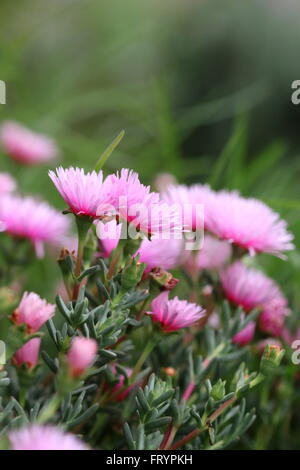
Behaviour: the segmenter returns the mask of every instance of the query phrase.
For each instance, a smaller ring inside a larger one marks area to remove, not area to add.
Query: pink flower
[[[255,308],[263,308],[266,303],[271,299],[281,297],[282,295],[278,286],[272,280],[256,269],[247,267],[241,261],[236,261],[221,272],[221,283],[227,299],[233,303],[242,307],[247,312]]]
[[[68,209],[76,215],[82,215],[96,218],[99,214],[100,207],[102,208],[104,213],[106,213],[107,207],[106,208],[105,188],[103,184],[103,175],[101,171],[98,173],[94,171],[85,174],[84,170],[80,168],[75,168],[71,167],[67,169],[60,167],[56,169],[56,173],[52,171],[49,171],[49,176],[53,182],[60,194],[68,205]]]
[[[196,253],[194,252],[190,253],[186,260],[184,264],[185,268],[190,272],[202,270],[207,269],[207,270],[212,269],[216,270],[221,269],[230,258],[232,253],[232,249],[230,244],[226,241],[220,240],[208,234],[205,234],[202,248]]]
[[[217,193],[209,209],[210,213],[207,228],[217,236],[230,242],[248,251],[253,255],[260,252],[265,252],[280,256],[282,251],[290,250],[295,247],[292,243],[293,237],[287,230],[287,224],[280,216],[264,203],[255,199],[247,199],[240,196],[238,192],[221,191]]]
[[[190,230],[201,230],[204,226],[205,228],[209,225],[210,215],[210,209],[215,193],[208,185],[203,185],[197,184],[189,187],[184,185],[177,185],[169,186],[166,191],[162,195],[163,199],[170,204],[174,204],[179,207],[180,207],[183,220],[184,227]]]
[[[149,240],[145,238],[142,242],[140,247],[135,255],[140,254],[140,262],[147,264],[146,270],[149,271],[155,267],[160,267],[165,270],[173,269],[180,264],[182,256],[183,244],[183,240],[172,238],[166,240],[154,237]],[[109,257],[111,253],[117,246],[121,235],[122,225],[120,222],[118,225],[115,219],[106,223],[99,222],[97,225],[97,234],[100,240],[101,247],[100,250],[100,256]]]
[[[0,142],[2,147],[9,156],[18,162],[29,165],[33,165],[50,160],[58,155],[58,150],[54,141],[45,135],[35,133],[18,123],[10,121],[8,121],[1,126],[0,133]]]
[[[0,220],[4,225],[6,232],[18,238],[23,238],[28,239],[33,243],[38,258],[44,255],[43,243],[49,243],[54,245],[61,244],[67,232],[69,224],[65,217],[45,202],[39,201],[31,197],[20,198],[20,196],[6,195],[0,198]]]
[[[259,318],[259,324],[261,331],[265,332],[274,336],[280,336],[284,328],[285,318],[289,315],[289,310],[287,306],[287,301],[282,295],[277,297],[272,298],[264,305],[264,309]]]
[[[167,271],[175,268],[181,263],[183,247],[183,240],[180,240],[173,238],[167,240],[154,238],[150,240],[146,239],[143,240],[139,249],[136,254],[140,254],[140,262],[146,264],[146,270],[147,272],[151,270],[156,267],[159,267]]]
[[[241,346],[244,346],[251,342],[254,336],[255,330],[255,322],[249,322],[246,326],[233,337],[232,342]]]
[[[92,364],[95,360],[98,347],[97,342],[93,339],[82,337],[75,337],[73,340],[70,348],[67,355],[67,360],[70,367],[71,376],[75,377],[79,376],[85,372]]]
[[[34,333],[40,329],[42,325],[50,319],[54,315],[55,309],[55,305],[48,303],[37,294],[32,292],[25,292],[23,295],[20,303],[13,313],[12,318],[13,322],[18,325],[26,324],[28,333]]]
[[[152,316],[153,321],[160,323],[162,328],[165,332],[172,332],[185,327],[191,326],[202,318],[205,314],[204,309],[194,303],[190,303],[185,300],[179,300],[177,296],[171,300],[168,299],[168,292],[164,291],[153,300],[151,306],[152,312],[146,312]]]
[[[127,169],[122,169],[120,173],[111,175],[105,180],[105,191],[109,203],[113,205],[119,218],[124,221],[130,224],[129,233],[131,229],[131,236],[136,235],[136,232],[141,231],[150,236],[156,233],[172,233],[178,231],[182,231],[182,223],[179,213],[173,207],[161,200],[159,193],[150,192],[150,187],[142,184],[139,180],[138,174]]]
[[[88,447],[76,437],[70,433],[66,433],[59,429],[59,428],[52,425],[40,425],[34,424],[9,432],[9,439],[13,450],[88,450]]]
[[[32,338],[19,349],[17,350],[12,359],[14,364],[18,366],[25,364],[30,368],[32,368],[36,366],[38,362],[38,356],[41,342],[41,338]]]
[[[4,195],[5,194],[10,193],[14,191],[16,187],[16,182],[14,178],[8,173],[6,173],[2,172],[1,174],[0,172],[0,196]]]
[[[282,339],[288,344],[291,345],[296,340],[300,340],[300,327],[298,327],[298,328],[295,333],[294,333],[287,328],[284,328],[281,334]]]

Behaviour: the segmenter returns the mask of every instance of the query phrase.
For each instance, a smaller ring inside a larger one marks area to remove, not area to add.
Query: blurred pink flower
[[[194,303],[190,303],[185,300],[180,300],[176,297],[170,300],[168,299],[169,291],[164,291],[153,300],[151,304],[151,312],[146,312],[152,316],[153,321],[160,323],[162,328],[165,332],[172,332],[185,327],[191,326],[202,318],[205,314],[204,308]]]
[[[79,376],[85,372],[92,364],[95,360],[98,347],[97,342],[93,339],[82,337],[75,337],[73,340],[70,348],[67,355],[67,360],[70,367],[71,376],[75,377]]]
[[[237,261],[221,272],[221,281],[223,289],[228,300],[235,304],[240,306],[247,312],[255,308],[259,308],[261,312],[259,319],[259,325],[261,330],[276,336],[279,335],[283,327],[285,318],[289,312],[287,305],[287,301],[284,297],[280,289],[274,281],[261,272],[253,268],[248,268],[241,261]]]
[[[145,263],[146,265],[146,271],[149,271],[155,267],[160,267],[166,270],[172,269],[179,265],[181,261],[183,248],[183,240],[173,238],[166,240],[154,236],[149,240],[144,238],[136,254],[140,254],[140,262]],[[116,247],[120,238],[122,227],[121,223],[117,224],[116,220],[111,221],[106,223],[98,222],[97,227],[97,234],[100,240],[100,256],[109,257],[111,253]]]
[[[174,204],[181,208],[181,213],[183,220],[184,228],[191,230],[201,230],[203,227],[208,228],[210,217],[210,208],[215,194],[209,185],[196,184],[189,187],[185,185],[173,185],[168,187],[166,191],[162,195],[163,199],[170,204]]]
[[[249,268],[240,261],[236,261],[221,272],[220,276],[223,289],[228,300],[235,304],[240,306],[247,312],[255,308],[262,308],[271,298],[277,298],[282,296],[281,292],[279,288],[272,279],[268,278],[265,274],[253,268]]]
[[[7,121],[0,127],[0,143],[2,147],[9,156],[18,162],[29,165],[33,165],[53,159],[58,155],[58,150],[54,141],[45,135],[35,133],[19,123],[11,121]]]
[[[19,196],[11,195],[5,195],[0,198],[0,220],[3,224],[6,232],[18,238],[23,238],[28,239],[33,243],[37,257],[43,257],[44,253],[44,243],[56,245],[63,244],[64,237],[67,235],[67,231],[69,227],[69,222],[64,216],[45,202],[37,200],[31,197],[27,197],[23,198]]]
[[[208,234],[205,234],[202,248],[197,252],[189,252],[189,255],[185,261],[184,265],[188,272],[193,272],[196,268],[197,272],[204,269],[214,269],[216,270],[221,269],[230,258],[232,253],[232,249],[230,244],[226,241],[220,240]]]
[[[248,251],[253,255],[260,252],[265,252],[280,256],[282,251],[290,250],[295,247],[292,243],[293,237],[287,230],[287,225],[285,221],[281,219],[279,215],[264,203],[255,199],[247,199],[240,196],[238,192],[221,191],[214,197],[209,209],[210,213],[207,228],[217,236],[230,242]]]
[[[82,215],[96,218],[99,213],[99,208],[103,207],[103,214],[107,211],[103,179],[103,175],[101,171],[98,173],[94,171],[85,174],[84,169],[71,167],[66,169],[60,167],[56,169],[56,173],[53,171],[49,171],[49,176],[60,194],[68,205],[68,209],[76,215]]]
[[[15,365],[20,366],[25,363],[30,369],[36,366],[38,362],[38,358],[41,341],[41,338],[32,338],[19,349],[15,353],[12,360]]]
[[[88,447],[81,441],[71,433],[66,433],[59,429],[59,428],[52,425],[40,425],[34,424],[9,432],[9,439],[13,450],[88,450]]]
[[[255,326],[256,328],[255,322],[252,321],[247,324],[247,326],[240,331],[233,337],[232,342],[241,346],[244,346],[251,342],[254,336],[255,330]]]
[[[167,271],[176,268],[181,262],[182,255],[183,249],[183,240],[180,240],[172,238],[168,240],[154,238],[150,240],[146,239],[143,240],[139,249],[136,254],[140,254],[140,262],[145,263],[146,265],[146,272],[156,267],[159,267]]]
[[[284,328],[281,333],[281,336],[284,341],[288,344],[290,345],[296,340],[300,340],[300,328],[299,326],[295,332],[290,331],[288,328]]]
[[[5,194],[13,192],[16,188],[16,182],[14,178],[8,173],[1,172],[0,175],[0,196],[4,195]]]
[[[13,322],[18,325],[26,324],[28,333],[34,333],[40,329],[42,325],[50,319],[54,314],[56,308],[54,304],[47,303],[46,299],[43,299],[37,294],[33,292],[25,292],[23,295],[20,303],[13,313],[12,318]]]
[[[274,336],[280,336],[284,328],[285,319],[289,314],[289,310],[287,306],[287,301],[282,295],[277,297],[271,298],[268,302],[264,304],[263,312],[261,314],[259,318],[259,326],[261,330],[266,333],[270,334]]]

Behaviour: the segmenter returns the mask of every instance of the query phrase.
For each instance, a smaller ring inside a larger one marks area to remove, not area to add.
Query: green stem
[[[42,424],[50,420],[57,410],[61,402],[61,397],[57,394],[55,394],[48,404],[46,406],[42,411],[38,419],[38,423]]]
[[[134,368],[130,377],[130,382],[133,383],[136,377],[139,373],[144,363],[148,357],[151,352],[158,343],[158,339],[150,339],[146,345],[141,355]]]
[[[80,276],[84,250],[87,234],[90,228],[92,223],[92,218],[85,216],[76,216],[76,221],[78,236],[78,241],[77,256],[75,268],[75,278],[78,278]],[[76,279],[73,291],[73,300],[77,299],[80,287],[80,283]]]

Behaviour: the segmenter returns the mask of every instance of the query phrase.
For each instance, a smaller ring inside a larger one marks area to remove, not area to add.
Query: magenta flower
[[[47,303],[46,300],[41,298],[38,294],[31,292],[25,292],[23,295],[20,303],[13,313],[12,317],[12,321],[17,325],[25,324],[27,327],[27,332],[31,334],[39,330],[43,324],[49,320],[54,314],[56,308],[54,304]]]
[[[60,167],[56,169],[56,173],[52,171],[49,171],[49,176],[53,182],[60,194],[68,205],[68,209],[76,215],[81,215],[95,218],[104,214],[108,210],[105,189],[103,182],[103,175],[101,171],[98,173],[94,171],[85,174],[84,170],[80,168],[75,168],[71,167],[67,169]]]
[[[79,439],[70,433],[66,433],[59,429],[59,428],[52,425],[42,425],[32,424],[34,425],[27,426],[17,430],[11,431],[8,436],[10,441],[12,450],[88,450],[88,447]]]
[[[200,230],[204,227],[207,228],[210,218],[210,209],[215,193],[208,185],[203,185],[197,184],[189,187],[184,185],[173,185],[168,187],[166,191],[162,195],[163,199],[170,204],[173,204],[180,208],[181,215],[183,219],[183,224],[185,228],[193,231]]]
[[[0,175],[0,196],[13,192],[16,188],[16,182],[14,178],[8,173],[1,172]]]
[[[247,199],[240,196],[238,192],[221,191],[217,193],[210,206],[210,213],[207,228],[218,237],[228,241],[248,251],[253,255],[256,253],[265,252],[280,256],[283,251],[291,250],[295,247],[292,242],[293,236],[287,230],[287,224],[280,216],[264,203],[255,199]]]
[[[168,292],[164,291],[153,300],[151,304],[151,312],[146,312],[152,316],[153,321],[160,323],[164,332],[172,332],[185,327],[191,326],[205,316],[205,312],[203,308],[194,303],[190,303],[185,300],[180,300],[176,297],[170,300],[168,298]]]
[[[84,373],[92,364],[95,360],[98,347],[97,342],[93,339],[82,337],[75,337],[73,340],[70,348],[67,355],[67,360],[70,367],[70,372],[73,377],[77,377]]]
[[[8,121],[1,126],[0,133],[0,143],[5,152],[13,159],[21,163],[28,165],[35,165],[55,158],[58,154],[58,150],[54,141],[45,135],[35,133],[18,123],[10,121]]]
[[[41,258],[44,254],[44,243],[48,243],[54,245],[62,244],[69,228],[69,224],[65,217],[45,202],[39,201],[31,197],[20,198],[20,196],[6,195],[0,198],[0,219],[4,226],[6,232],[15,237],[28,239],[33,243],[37,256]]]
[[[28,368],[32,368],[36,366],[38,362],[38,358],[41,341],[41,338],[32,338],[19,349],[15,353],[12,360],[15,365],[20,366],[25,363],[28,367]]]
[[[162,201],[158,193],[150,192],[150,187],[142,184],[139,180],[138,174],[127,169],[122,169],[120,173],[108,176],[104,184],[108,202],[113,205],[119,218],[128,223],[137,231],[142,231],[148,236],[158,233],[172,233],[176,231],[182,231],[182,221],[178,212],[168,204]]]
[[[232,338],[232,342],[241,346],[245,346],[251,342],[254,336],[255,330],[255,326],[256,328],[255,322],[252,321],[247,324],[245,328],[244,328],[240,331]]]

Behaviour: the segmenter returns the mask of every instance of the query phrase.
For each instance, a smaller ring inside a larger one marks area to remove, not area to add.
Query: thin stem
[[[42,411],[38,419],[38,423],[42,423],[46,422],[50,419],[51,419],[57,410],[59,406],[61,401],[61,397],[57,394],[53,396],[53,397],[50,401]]]
[[[149,340],[144,349],[139,359],[134,368],[130,377],[130,381],[132,384],[134,380],[139,373],[144,363],[148,357],[151,352],[157,344],[157,340],[152,339],[150,340]]]

